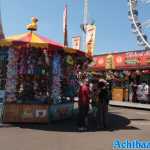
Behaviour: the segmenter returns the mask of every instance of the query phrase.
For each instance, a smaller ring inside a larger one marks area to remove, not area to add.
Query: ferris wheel
[[[150,12],[148,10],[150,6],[150,0],[128,0],[128,4],[129,8],[128,13],[128,17],[131,22],[131,24],[132,32],[135,33],[137,40],[137,44],[145,49],[150,49],[150,42],[148,40],[148,36],[150,36],[150,29],[149,31],[150,23],[150,18],[148,19],[146,18],[150,17],[150,16],[147,16],[148,13],[146,12]]]

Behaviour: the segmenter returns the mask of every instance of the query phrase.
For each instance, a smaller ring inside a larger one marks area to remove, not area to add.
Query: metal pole
[[[1,0],[0,2],[0,39],[3,39],[5,36],[4,35],[2,23],[1,10]]]
[[[88,0],[84,0],[84,17],[83,21],[84,29],[85,32],[83,32],[83,51],[86,47],[86,26],[88,22]]]

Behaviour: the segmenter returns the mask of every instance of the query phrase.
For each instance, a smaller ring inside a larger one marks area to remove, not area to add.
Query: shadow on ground
[[[72,119],[57,121],[55,121],[48,124],[16,124],[12,126],[23,128],[39,130],[50,131],[67,132],[77,132],[77,115],[73,115],[75,116],[71,118]],[[126,130],[137,130],[139,129],[132,126],[129,126],[130,122],[130,120],[126,118],[115,114],[109,113],[108,116],[108,126],[106,130],[108,131],[121,130],[121,129]],[[89,118],[89,128],[88,132],[96,132],[96,122],[94,118],[90,115]]]

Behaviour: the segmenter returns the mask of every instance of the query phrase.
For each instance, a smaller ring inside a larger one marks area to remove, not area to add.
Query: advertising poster
[[[81,40],[80,36],[75,36],[77,37],[72,37],[72,48],[74,49],[78,49],[79,51],[80,47],[80,44]]]
[[[93,56],[94,49],[95,45],[96,29],[96,26],[94,25],[88,24],[86,27],[86,50],[88,55]]]

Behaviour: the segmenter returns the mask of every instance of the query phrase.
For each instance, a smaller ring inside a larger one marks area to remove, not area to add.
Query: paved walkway
[[[127,102],[123,102],[111,100],[109,104],[112,106],[117,106],[131,108],[142,109],[146,110],[150,110],[150,104],[145,104],[135,103]]]
[[[150,140],[150,112],[148,111],[133,109],[129,109],[117,107],[109,107],[109,126],[107,131],[96,131],[95,124],[94,120],[90,119],[90,131],[81,133],[77,132],[76,119],[75,117],[70,120],[55,122],[49,125],[45,124],[46,125],[32,124],[17,125],[6,127],[0,127],[0,149],[3,150],[112,150],[112,144],[115,139],[120,139],[122,140],[127,139],[131,139]]]

